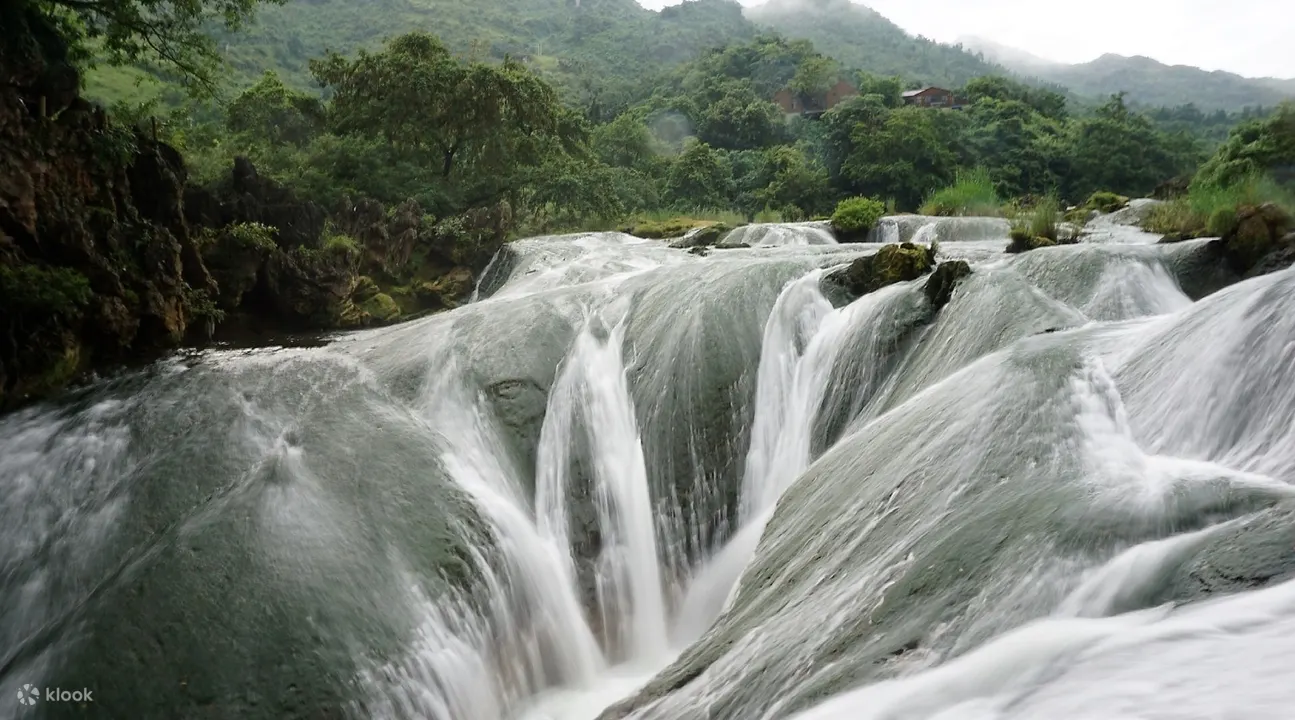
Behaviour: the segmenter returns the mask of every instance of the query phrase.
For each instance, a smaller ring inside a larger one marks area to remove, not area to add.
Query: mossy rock
[[[715,223],[690,232],[690,234],[671,243],[670,248],[687,249],[698,247],[711,247],[720,245],[725,237],[734,229],[725,223]]]
[[[352,293],[352,300],[358,303],[362,303],[370,299],[381,292],[376,282],[367,276],[360,276],[357,280],[355,288]]]
[[[925,284],[924,291],[933,308],[937,311],[943,308],[951,299],[954,291],[961,280],[971,274],[971,269],[968,262],[961,260],[940,263]]]
[[[1295,220],[1284,210],[1275,204],[1266,204],[1259,206],[1246,206],[1236,210],[1236,223],[1232,231],[1223,236],[1224,256],[1231,269],[1238,274],[1245,275],[1267,255],[1277,249],[1284,236],[1295,227]]]
[[[400,317],[401,313],[399,306],[390,295],[379,292],[359,304],[359,308],[376,321],[386,323],[394,321]]]
[[[899,282],[915,280],[930,271],[934,265],[934,255],[929,247],[908,243],[886,245],[875,254],[856,259],[848,267],[833,273],[826,278],[830,282],[835,283],[852,296],[860,296]]]
[[[629,234],[646,239],[665,239],[682,237],[695,228],[711,226],[718,224],[708,221],[682,217],[659,221],[646,221],[634,224],[624,230]]]
[[[1088,199],[1084,206],[1087,209],[1095,210],[1104,214],[1112,213],[1127,207],[1130,200],[1128,197],[1107,191],[1099,191],[1092,194]]]
[[[1045,247],[1050,247],[1062,244],[1049,238],[1038,236],[1032,237],[1024,235],[1012,235],[1010,244],[1005,251],[1009,253],[1020,253]]]

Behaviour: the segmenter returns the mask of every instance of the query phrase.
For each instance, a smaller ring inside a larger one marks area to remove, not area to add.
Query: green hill
[[[758,29],[743,17],[740,5],[729,0],[694,0],[657,12],[644,9],[634,0],[290,0],[282,6],[263,6],[251,26],[218,38],[231,68],[230,86],[248,86],[267,69],[273,69],[290,84],[305,88],[312,84],[307,62],[329,50],[348,54],[360,48],[377,48],[385,39],[414,30],[424,30],[439,36],[452,50],[468,56],[499,59],[510,57],[524,61],[566,90],[588,92],[653,75],[699,55],[705,49],[755,37]],[[88,85],[91,94],[109,101],[140,93],[130,85],[136,74],[116,71],[93,74]]]
[[[942,44],[922,37],[914,37],[872,9],[846,0],[771,0],[746,10],[747,17],[790,38],[809,40],[822,52],[850,67],[885,76],[897,75],[918,82],[955,87],[960,87],[974,77],[1004,73],[1004,69],[958,46]]]

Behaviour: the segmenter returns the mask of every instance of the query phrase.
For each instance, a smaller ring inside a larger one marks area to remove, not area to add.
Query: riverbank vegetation
[[[1286,104],[1268,118],[1252,121],[1235,128],[1216,153],[1201,166],[1185,192],[1152,209],[1143,224],[1146,229],[1179,238],[1225,235],[1235,227],[1237,217],[1243,208],[1271,205],[1295,217],[1295,104]]]

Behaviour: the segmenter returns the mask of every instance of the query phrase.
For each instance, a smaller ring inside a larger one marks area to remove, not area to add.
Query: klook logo
[[[80,703],[93,702],[93,691],[87,689],[71,690],[66,690],[59,688],[44,688],[43,697],[40,689],[31,684],[26,684],[17,692],[19,704],[30,706],[35,705],[43,698],[47,702],[75,702]]]

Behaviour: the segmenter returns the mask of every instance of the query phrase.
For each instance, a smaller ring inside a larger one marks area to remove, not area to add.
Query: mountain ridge
[[[1081,95],[1097,97],[1127,92],[1132,100],[1142,105],[1175,106],[1193,104],[1207,110],[1265,106],[1270,107],[1295,98],[1295,79],[1269,78],[1250,78],[1225,70],[1207,70],[1191,65],[1165,63],[1145,55],[1127,56],[1108,52],[1084,63],[1063,63],[1042,58],[1022,50],[983,38],[968,36],[961,41],[1019,75],[1062,85]]]

